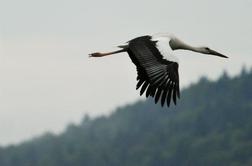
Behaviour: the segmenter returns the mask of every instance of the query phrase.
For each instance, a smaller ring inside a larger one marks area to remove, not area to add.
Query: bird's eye
[[[207,50],[210,50],[210,48],[208,47],[204,48]]]

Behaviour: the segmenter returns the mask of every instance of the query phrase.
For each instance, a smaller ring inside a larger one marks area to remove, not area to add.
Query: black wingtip
[[[177,101],[176,91],[174,88],[173,93],[173,101],[176,106],[177,102],[176,99]]]
[[[149,85],[146,91],[146,98],[150,96],[153,90],[153,86]]]
[[[140,91],[140,96],[142,96],[149,84],[147,81],[143,84],[143,85]]]
[[[158,88],[158,90],[155,96],[155,102],[156,104],[159,100],[162,90],[161,88]]]
[[[177,97],[180,98],[180,90],[178,85],[177,87],[177,91],[176,89],[177,93]]]
[[[167,98],[167,104],[168,108],[170,105],[171,97],[172,89],[173,88],[169,87]]]
[[[136,90],[139,89],[144,82],[144,80],[142,79],[140,79],[137,84],[136,86]]]

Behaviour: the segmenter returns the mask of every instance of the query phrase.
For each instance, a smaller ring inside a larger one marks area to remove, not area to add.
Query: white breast
[[[174,57],[174,52],[171,48],[169,43],[172,37],[171,35],[165,34],[155,34],[157,35],[153,35],[151,39],[153,41],[157,41],[156,46],[159,51],[163,56],[163,58],[169,61],[176,62],[178,63],[178,59],[175,55]]]

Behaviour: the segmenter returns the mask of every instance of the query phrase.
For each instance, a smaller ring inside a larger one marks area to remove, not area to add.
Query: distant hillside
[[[102,117],[91,119],[87,117],[83,118],[81,125],[69,125],[65,132],[60,135],[55,135],[48,133],[43,136],[16,146],[10,146],[6,148],[0,148],[0,165],[3,166],[169,166],[247,166],[252,165],[252,72],[247,73],[243,71],[240,75],[234,78],[230,78],[224,73],[222,77],[216,82],[211,82],[203,77],[198,83],[193,85],[182,91],[182,97],[177,106],[167,107],[162,108],[158,105],[153,104],[153,100],[148,100],[144,102],[138,102],[134,104],[119,108],[112,114],[108,117]]]

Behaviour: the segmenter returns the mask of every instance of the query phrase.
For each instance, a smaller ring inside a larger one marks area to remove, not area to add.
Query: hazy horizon
[[[211,0],[190,0],[181,5],[182,1],[135,1],[131,0],[125,1],[110,0],[102,2],[96,0],[92,1],[70,1],[48,0],[37,2],[30,0],[23,1],[4,1],[0,3],[0,119],[0,146],[18,142],[35,136],[47,131],[58,133],[69,123],[78,123],[86,113],[92,116],[111,113],[116,107],[139,100],[139,91],[135,91],[136,79],[135,67],[126,54],[122,54],[100,59],[88,58],[88,53],[95,51],[101,51],[114,50],[115,46],[123,43],[139,35],[151,34],[159,32],[171,32],[186,42],[195,45],[206,45],[230,57],[228,60],[184,51],[179,52],[181,87],[185,87],[196,81],[202,76],[206,76],[212,79],[218,78],[225,69],[232,76],[239,73],[243,65],[252,68],[252,22],[248,21],[252,13],[252,1],[237,2]]]

